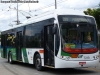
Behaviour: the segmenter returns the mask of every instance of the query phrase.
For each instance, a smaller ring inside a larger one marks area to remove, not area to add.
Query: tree
[[[99,3],[99,7],[94,9],[89,8],[85,11],[83,12],[87,15],[90,15],[94,17],[96,21],[98,29],[100,29],[100,5]]]
[[[94,12],[96,12],[96,10],[94,9],[89,8],[85,11],[83,12],[87,15],[89,15],[94,16]]]

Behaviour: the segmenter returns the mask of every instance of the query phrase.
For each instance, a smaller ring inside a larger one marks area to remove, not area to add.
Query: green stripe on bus
[[[64,56],[70,56],[72,55],[63,51],[61,51],[61,55]]]
[[[14,48],[11,49],[12,55],[13,60],[16,60],[16,49]]]
[[[16,62],[16,48],[7,48],[7,55],[10,50],[12,54],[12,60],[15,60]]]
[[[25,62],[25,63],[29,63],[27,55],[26,48],[22,48],[23,56],[25,58],[23,58]]]

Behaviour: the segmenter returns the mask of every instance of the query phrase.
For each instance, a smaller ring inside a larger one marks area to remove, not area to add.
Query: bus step
[[[52,66],[44,65],[44,67],[54,68],[54,66]]]

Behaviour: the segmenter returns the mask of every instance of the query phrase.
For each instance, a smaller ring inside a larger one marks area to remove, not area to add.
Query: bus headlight
[[[92,57],[94,58],[92,59],[97,60],[99,57],[99,55],[97,55]]]

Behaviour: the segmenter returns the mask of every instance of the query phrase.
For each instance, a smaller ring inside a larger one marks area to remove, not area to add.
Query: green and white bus
[[[6,58],[7,58],[9,63],[13,63],[15,61],[31,64],[35,64],[36,69],[38,70],[42,70],[44,68],[42,67],[57,68],[77,68],[91,67],[95,67],[98,65],[99,61],[98,41],[97,28],[97,26],[95,20],[92,16],[85,15],[83,12],[76,10],[70,10],[56,9],[54,11],[42,14],[29,19],[22,24],[19,25],[15,27],[13,27],[9,29],[3,30],[1,33],[1,57]],[[74,42],[76,36],[80,41],[77,43]]]

